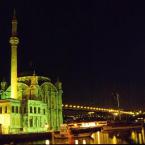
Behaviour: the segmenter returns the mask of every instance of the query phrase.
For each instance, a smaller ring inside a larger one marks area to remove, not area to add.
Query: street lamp
[[[121,120],[120,110],[120,106],[119,97],[120,97],[118,93],[116,93],[117,102],[118,108],[118,110],[119,120]]]
[[[118,93],[116,92],[112,94],[116,97],[117,101],[118,112],[119,120],[121,120],[120,109],[120,104],[119,97],[120,97]]]

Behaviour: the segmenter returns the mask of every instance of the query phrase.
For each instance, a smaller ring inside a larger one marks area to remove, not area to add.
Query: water
[[[54,139],[53,141],[51,140],[45,140],[29,142],[17,143],[13,143],[19,145],[23,145],[28,144],[26,145],[33,144],[43,144],[48,145],[53,143],[56,144],[145,144],[145,130],[143,127],[142,130],[133,130],[129,131],[113,132],[101,132],[99,131],[93,134],[92,135],[91,137],[83,138],[72,138],[68,140],[69,139]]]

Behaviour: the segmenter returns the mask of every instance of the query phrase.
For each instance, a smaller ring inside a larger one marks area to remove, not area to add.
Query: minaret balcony
[[[10,37],[10,42],[9,40],[10,44],[14,45],[18,45],[19,43],[19,38],[17,37]]]

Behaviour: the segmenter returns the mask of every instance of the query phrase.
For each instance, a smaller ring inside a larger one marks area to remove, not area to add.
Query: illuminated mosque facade
[[[0,133],[13,133],[26,132],[24,133],[31,132],[42,132],[52,130],[56,131],[60,129],[60,125],[63,123],[62,108],[62,83],[58,80],[54,85],[51,81],[50,78],[42,76],[36,76],[35,72],[31,75],[29,76],[17,77],[17,48],[19,43],[19,39],[17,35],[17,20],[14,11],[14,15],[12,21],[12,33],[9,41],[11,46],[11,84],[8,88],[7,83],[4,81],[1,82],[0,99]]]

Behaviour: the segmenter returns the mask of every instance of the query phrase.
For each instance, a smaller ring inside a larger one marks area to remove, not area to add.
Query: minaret
[[[11,98],[16,99],[17,99],[17,47],[19,43],[19,38],[17,36],[17,20],[15,14],[15,9],[14,12],[12,22],[12,31],[11,36],[9,42],[11,45]]]

